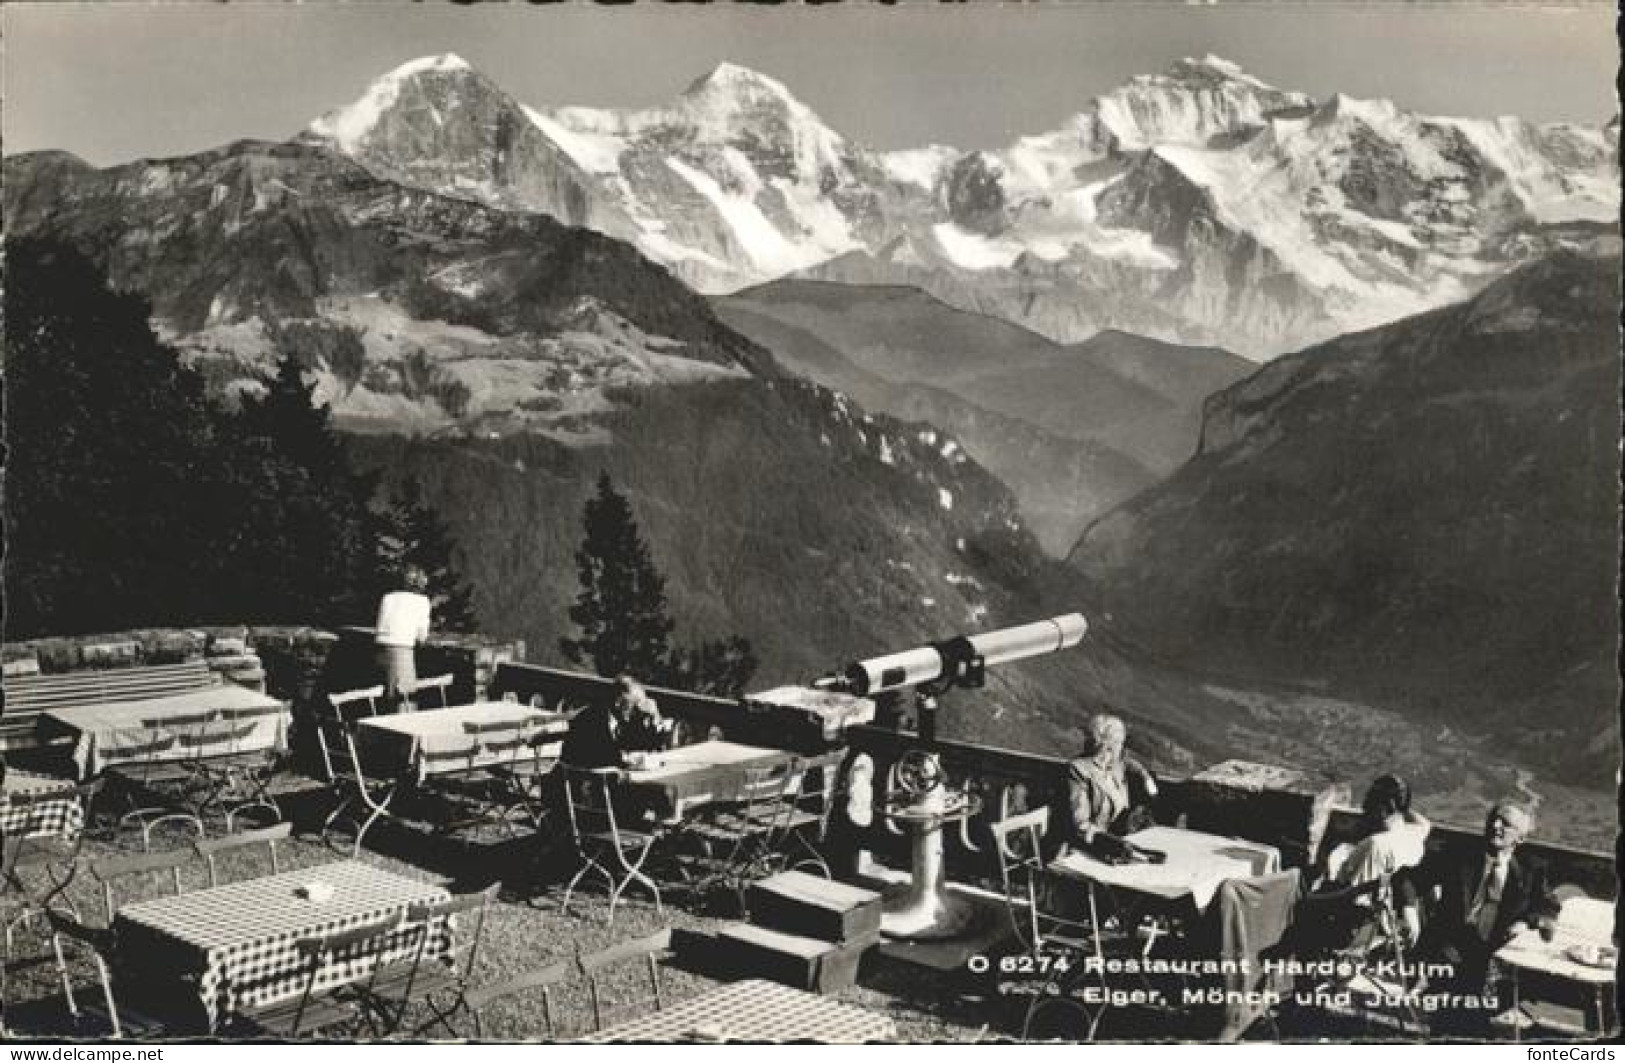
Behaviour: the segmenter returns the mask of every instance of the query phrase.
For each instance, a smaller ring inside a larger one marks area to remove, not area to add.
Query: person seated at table
[[[1328,859],[1327,885],[1334,888],[1355,888],[1374,883],[1422,862],[1432,823],[1411,808],[1411,792],[1407,783],[1397,775],[1386,774],[1373,781],[1362,803],[1362,836],[1333,850]]]
[[[634,678],[622,675],[616,679],[613,700],[592,704],[572,719],[561,752],[562,763],[574,768],[626,768],[630,762],[628,754],[666,749],[669,745],[674,723],[661,717],[657,704]]]
[[[1087,727],[1087,744],[1083,754],[1068,765],[1068,785],[1074,840],[1085,845],[1093,843],[1097,834],[1126,835],[1155,823],[1148,804],[1157,794],[1155,781],[1147,770],[1137,762],[1125,756],[1126,726],[1120,718],[1105,713],[1090,717]]]
[[[1543,864],[1517,850],[1534,827],[1533,814],[1514,801],[1502,800],[1493,805],[1486,818],[1482,845],[1467,860],[1451,860],[1441,853],[1431,854],[1400,876],[1400,914],[1407,936],[1416,943],[1416,956],[1452,965],[1451,992],[1475,995],[1484,992],[1490,957],[1524,927],[1542,928],[1552,926],[1559,907],[1548,888]],[[1430,905],[1432,911],[1424,926],[1423,907]]]
[[[1365,953],[1393,929],[1384,923],[1391,896],[1382,893],[1391,889],[1393,875],[1422,862],[1431,825],[1427,819],[1412,810],[1409,784],[1396,775],[1386,774],[1373,781],[1363,799],[1360,832],[1353,840],[1339,845],[1328,855],[1324,872],[1313,882],[1296,915],[1296,936],[1303,947],[1314,953],[1342,952]]]

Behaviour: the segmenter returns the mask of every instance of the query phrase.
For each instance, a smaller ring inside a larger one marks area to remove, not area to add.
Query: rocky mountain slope
[[[640,110],[528,107],[510,98],[454,55],[415,61],[385,75],[357,101],[315,121],[306,136],[349,154],[375,172],[452,195],[541,210],[625,238],[705,292],[726,292],[794,272],[830,280],[915,285],[960,308],[1001,316],[1065,343],[1113,328],[1190,344],[1218,344],[1257,358],[1463,298],[1518,263],[1618,222],[1617,121],[1605,128],[1416,115],[1387,100],[1317,99],[1266,84],[1221,58],[1186,59],[1090,100],[1059,129],[1021,138],[1001,151],[967,151],[941,146],[878,152],[842,136],[775,79],[725,62],[666,106]]]
[[[789,370],[852,395],[863,407],[940,426],[1014,490],[1028,523],[1048,551],[1062,556],[1089,521],[1171,471],[1194,452],[1202,402],[1209,393],[1242,377],[1251,363],[1220,350],[1184,348],[1116,333],[1104,333],[1083,345],[1067,348],[1001,320],[956,310],[917,289],[780,281],[712,301],[724,321],[771,350]]]
[[[60,153],[28,154],[4,161],[5,212],[10,234],[64,237],[90,252],[117,285],[148,295],[159,330],[225,388],[239,386],[284,353],[296,354],[318,378],[320,398],[330,403],[342,425],[383,430],[580,431],[579,419],[607,406],[606,391],[616,387],[777,372],[769,355],[722,325],[701,299],[628,246],[585,229],[567,227],[542,214],[508,211],[383,180],[343,156],[316,145],[245,142],[198,155],[96,170]]]
[[[1468,733],[1492,734],[1532,757],[1601,782],[1617,763],[1618,627],[1619,248],[1594,256],[1566,252],[1525,267],[1465,302],[1285,357],[1209,400],[1199,453],[1173,476],[1090,527],[1069,557],[1116,628],[1157,654],[1210,674],[1292,681],[1396,706]]]

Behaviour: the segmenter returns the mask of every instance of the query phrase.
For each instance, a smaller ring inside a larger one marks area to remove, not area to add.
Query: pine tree
[[[283,359],[275,376],[265,382],[264,395],[246,396],[230,427],[231,493],[239,514],[234,536],[222,547],[227,569],[224,582],[247,615],[283,622],[327,624],[355,623],[368,617],[380,582],[376,564],[381,523],[368,507],[374,480],[352,471],[326,407],[318,405],[295,360]]]
[[[584,538],[576,557],[581,590],[568,615],[580,630],[580,637],[560,639],[561,650],[572,663],[591,666],[600,675],[632,674],[657,685],[726,697],[740,696],[759,665],[750,641],[736,635],[690,648],[672,646],[673,622],[668,614],[664,578],[657,569],[628,503],[606,473],[599,477],[597,493],[584,507]]]
[[[477,628],[472,591],[457,568],[451,536],[436,512],[424,503],[421,485],[415,477],[408,476],[401,484],[397,494],[382,515],[384,529],[379,540],[379,571],[394,590],[409,569],[414,567],[426,574],[436,629],[467,634]]]
[[[599,675],[610,676],[626,673],[657,681],[665,676],[670,654],[669,640],[673,625],[667,611],[664,580],[655,566],[627,499],[619,493],[606,471],[599,478],[596,495],[584,505],[584,539],[575,556],[581,589],[568,614],[581,633],[580,639],[561,638],[560,649],[572,663],[591,666]]]

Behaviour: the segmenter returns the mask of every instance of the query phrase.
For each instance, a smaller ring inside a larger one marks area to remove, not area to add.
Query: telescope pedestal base
[[[919,941],[942,940],[960,937],[971,929],[977,918],[977,910],[962,898],[943,891],[917,899],[911,886],[910,893],[888,905],[882,916],[881,932],[886,938]]]
[[[897,810],[890,814],[913,834],[910,883],[906,893],[887,902],[881,920],[881,933],[888,938],[919,941],[952,939],[965,934],[976,920],[977,910],[962,898],[948,892],[945,881],[942,827],[945,820],[961,818],[974,810],[965,808],[946,813],[938,808],[919,806]]]

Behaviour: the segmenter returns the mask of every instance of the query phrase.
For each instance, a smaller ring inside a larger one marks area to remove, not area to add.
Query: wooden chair
[[[240,1012],[237,1023],[252,1034],[286,1040],[321,1033],[340,1025],[364,1020],[365,999],[351,992],[355,984],[366,981],[393,949],[399,947],[399,923],[391,921],[300,940],[295,944],[305,970],[302,989],[297,997]],[[316,985],[323,971],[341,963],[356,974],[345,983],[318,991]]]
[[[148,1040],[174,1035],[164,1022],[129,1006],[118,1004],[109,962],[115,951],[115,939],[111,929],[94,929],[54,911],[46,913],[50,924],[53,951],[67,1009],[76,1026],[87,1018],[94,1018],[107,1027],[112,1038],[121,1039],[128,1036],[138,1040]],[[89,958],[101,991],[102,1005],[82,1004],[74,991],[75,978],[70,958],[75,946]]]
[[[618,770],[565,768],[565,801],[571,838],[580,866],[566,888],[560,910],[567,915],[574,889],[588,873],[595,873],[603,878],[609,888],[608,925],[613,925],[615,909],[623,892],[635,881],[645,887],[653,894],[657,913],[663,911],[659,885],[642,870],[659,837],[655,833],[624,830],[618,821],[613,799],[613,785],[619,776]]]
[[[587,981],[593,1014],[595,1033],[605,1028],[604,1015],[606,1008],[601,980],[606,971],[622,964],[641,959],[645,961],[656,1012],[664,1008],[664,999],[660,973],[660,960],[671,950],[671,928],[667,927],[644,937],[627,941],[578,958],[578,966]],[[625,1001],[611,1006],[622,1010],[633,1002]]]
[[[356,707],[364,708],[366,716],[378,716],[378,699],[384,695],[384,688],[381,684],[368,687],[329,693],[328,699],[336,714],[342,719],[349,720]]]
[[[472,1018],[475,1039],[484,1039],[485,1012],[495,1003],[530,992],[540,991],[543,1018],[548,1041],[555,1038],[555,1010],[551,989],[573,978],[578,968],[575,963],[561,962],[525,971],[497,983],[468,991],[464,998],[464,1006]]]
[[[206,861],[210,888],[220,885],[217,860],[223,854],[265,843],[272,865],[272,875],[280,872],[278,843],[287,841],[291,837],[292,823],[280,823],[269,827],[245,831],[239,833],[197,842],[193,847],[194,853]]]
[[[100,860],[90,863],[90,872],[101,888],[107,926],[113,925],[117,909],[114,885],[120,880],[158,873],[169,872],[172,895],[179,896],[186,890],[181,872],[197,858],[197,851],[192,847]]]
[[[413,959],[377,971],[367,991],[385,1033],[393,1033],[403,1024],[409,1007],[423,1004],[433,1016],[412,1031],[415,1038],[436,1026],[443,1026],[450,1036],[458,1036],[451,1022],[453,1016],[468,1009],[469,981],[477,963],[489,912],[501,889],[500,882],[479,891],[456,896],[446,901],[413,906],[407,912],[406,923],[421,929]],[[473,919],[472,927],[459,927],[451,948],[443,953],[429,954],[437,933],[453,919]]]
[[[417,708],[422,710],[425,706],[419,703],[419,697],[424,691],[433,690],[438,691],[439,708],[449,707],[449,689],[455,678],[451,673],[437,676],[421,678],[412,683],[402,685],[401,694]]]

